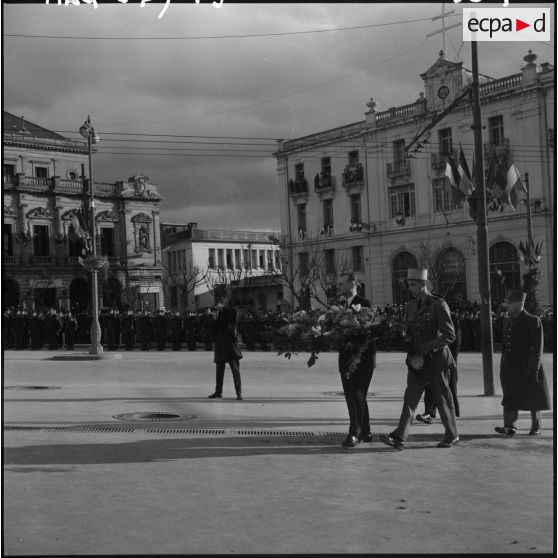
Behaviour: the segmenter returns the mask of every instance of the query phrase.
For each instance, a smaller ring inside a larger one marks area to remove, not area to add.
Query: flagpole
[[[482,122],[480,102],[478,62],[477,42],[472,40],[472,65],[473,79],[471,83],[474,138],[476,207],[477,237],[477,244],[479,288],[481,303],[481,313],[480,318],[483,367],[484,396],[494,396],[493,351],[491,306],[488,241],[486,202],[486,193],[484,181],[482,138]]]
[[[533,246],[533,235],[531,214],[530,193],[529,179],[529,175],[526,171],[524,182],[526,190],[527,217],[528,246]]]

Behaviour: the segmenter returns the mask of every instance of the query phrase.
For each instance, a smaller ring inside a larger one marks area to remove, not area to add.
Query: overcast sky
[[[257,157],[233,155],[216,149],[239,150],[229,145],[209,146],[198,142],[239,143],[230,139],[173,138],[198,143],[124,142],[114,140],[165,140],[136,134],[170,134],[180,136],[221,136],[225,138],[292,138],[363,120],[370,96],[377,101],[376,111],[414,101],[423,88],[419,75],[435,62],[442,45],[442,35],[426,39],[426,35],[440,27],[440,22],[428,20],[441,12],[441,4],[368,3],[350,4],[224,4],[219,8],[204,4],[170,2],[161,18],[162,3],[140,6],[140,0],[129,0],[127,4],[60,6],[53,4],[3,5],[4,34],[94,37],[111,37],[104,40],[61,40],[37,38],[4,37],[4,109],[55,131],[77,130],[89,113],[102,140],[94,160],[94,179],[113,182],[143,173],[160,186],[162,220],[169,222],[198,221],[199,227],[279,230],[276,161],[271,155],[276,144],[264,139],[244,140]],[[538,54],[538,62],[554,62],[554,47],[538,43],[507,43],[479,43],[480,71],[496,78],[519,72],[528,48]],[[280,33],[382,24],[422,18],[426,21],[342,31],[261,37],[165,40],[165,38]],[[447,59],[470,65],[470,43],[462,44],[460,27],[447,32]],[[446,10],[460,14],[463,4],[447,3]],[[447,25],[461,21],[461,16],[447,18]]]

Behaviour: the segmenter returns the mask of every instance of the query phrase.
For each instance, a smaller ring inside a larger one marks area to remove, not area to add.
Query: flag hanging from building
[[[515,209],[519,203],[526,199],[527,195],[527,191],[519,172],[512,160],[509,150],[506,150],[501,162],[499,175],[503,177],[505,176],[505,185],[504,189],[506,200],[515,212]]]
[[[472,185],[472,181],[471,174],[462,148],[460,145],[460,155],[458,168],[459,178],[460,179],[459,186],[462,192],[466,195],[471,194]]]
[[[461,188],[461,179],[460,175],[459,170],[454,160],[452,159],[451,154],[448,153],[447,157],[447,161],[445,175],[448,180],[451,187],[450,191],[448,193],[455,198],[458,203],[462,202],[466,197],[466,193]]]
[[[76,244],[76,250],[79,258],[85,257],[92,252],[91,239],[86,223],[81,210],[76,210],[72,218],[69,233],[70,240]]]

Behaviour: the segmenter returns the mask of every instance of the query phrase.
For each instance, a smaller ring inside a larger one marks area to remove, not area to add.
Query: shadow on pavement
[[[337,438],[308,438],[304,439],[284,437],[273,438],[259,437],[185,438],[137,441],[121,443],[81,443],[34,445],[4,449],[4,466],[8,472],[10,465],[53,465],[86,464],[130,463],[170,461],[203,458],[272,455],[289,455],[308,456],[334,454],[399,452],[380,443],[376,439],[371,443],[364,443],[355,448],[347,449],[340,446],[343,436]],[[552,439],[538,439],[539,443],[525,437],[508,440],[496,435],[465,435],[460,437],[460,445],[448,451],[458,451],[466,445],[470,449],[484,449],[491,447],[516,453],[522,451],[552,454]],[[434,445],[442,439],[439,435],[415,435],[410,438],[404,451],[432,448],[434,452],[441,452]]]

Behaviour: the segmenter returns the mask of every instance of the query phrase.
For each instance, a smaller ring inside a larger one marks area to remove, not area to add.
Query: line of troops
[[[185,348],[192,350],[202,347],[206,350],[212,350],[212,328],[216,313],[210,309],[203,313],[188,312],[184,313],[159,311],[154,313],[127,311],[121,314],[118,309],[100,313],[99,320],[102,332],[101,342],[109,350],[124,348],[131,350],[140,347],[143,351],[153,348],[164,350],[168,345],[174,350]],[[75,344],[90,344],[91,314],[86,312],[75,314],[58,312],[54,309],[29,313],[24,310],[5,309],[2,319],[2,349],[42,349],[46,347],[53,350],[65,347],[71,351]],[[283,326],[285,314],[268,312],[264,313],[241,313],[238,327],[241,338],[247,350],[272,350],[273,330]],[[468,309],[454,309],[451,314],[455,328],[457,351],[481,351],[480,328],[480,312],[473,306]],[[398,329],[390,327],[390,317],[395,323],[403,318],[404,306],[388,305],[384,308],[378,308],[379,315],[384,317],[384,331],[378,331],[377,350],[403,350]],[[545,350],[554,351],[556,338],[554,315],[552,311],[545,311],[541,316],[544,333]],[[494,311],[493,316],[493,336],[496,343],[500,342],[504,317],[504,311]]]
[[[130,309],[121,314],[117,308],[106,312],[100,312],[99,319],[101,330],[101,344],[109,350],[124,348],[129,351],[138,348],[143,350],[172,348],[176,352],[184,347],[193,352],[200,346],[209,351],[213,350],[213,326],[217,311],[209,309],[203,313],[187,312],[183,314],[161,310],[153,313],[147,311],[136,312]],[[74,315],[72,312],[58,312],[54,309],[29,313],[24,310],[8,310],[3,311],[2,322],[2,349],[11,349],[22,350],[30,348],[36,350],[46,348],[53,350],[65,348],[73,351],[75,344],[90,344],[91,313],[83,312]],[[272,330],[284,324],[279,314],[269,313],[252,314],[240,316],[238,327],[242,339],[248,350],[255,350],[257,345],[261,350],[271,350]]]

